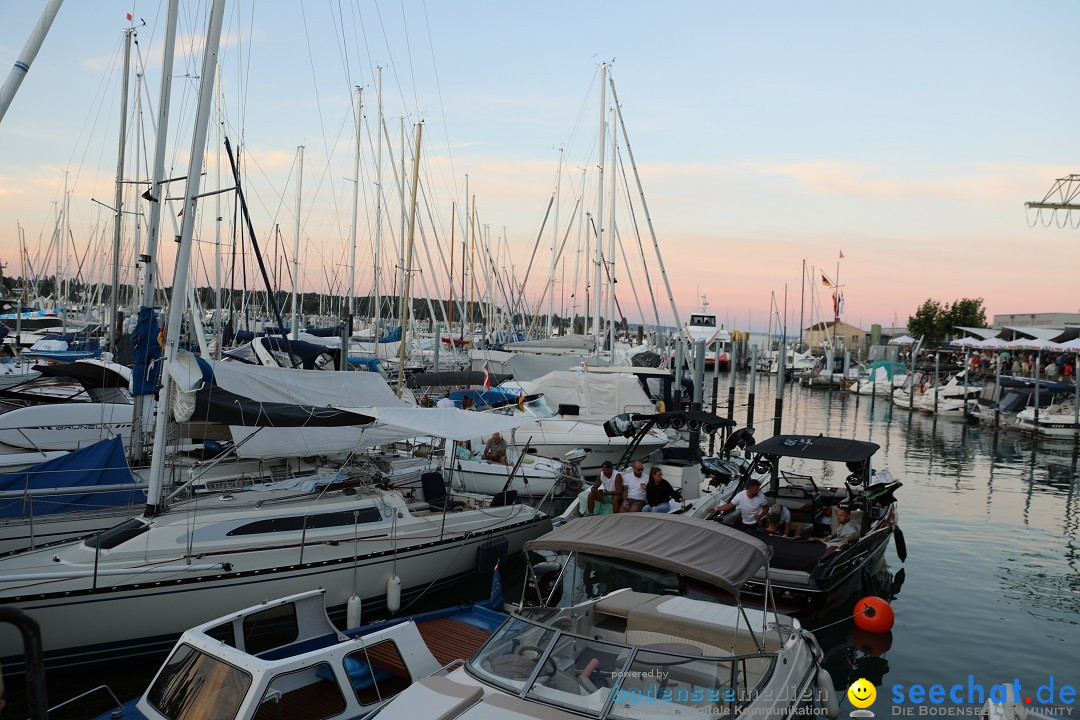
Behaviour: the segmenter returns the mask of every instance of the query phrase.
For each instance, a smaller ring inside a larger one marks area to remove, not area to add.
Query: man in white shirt
[[[618,513],[621,508],[624,489],[621,473],[615,472],[612,463],[608,461],[604,461],[601,466],[601,472],[589,493],[587,501],[588,514],[593,514],[596,502],[612,504],[612,513]]]
[[[740,513],[740,522],[736,525],[747,531],[752,531],[756,528],[759,521],[766,515],[768,508],[768,500],[760,493],[760,482],[752,478],[747,481],[746,489],[736,494],[731,501],[716,508],[716,512],[721,513],[738,507]]]
[[[629,469],[621,472],[625,494],[622,506],[622,512],[640,512],[646,502],[646,487],[648,479],[644,472],[644,464],[640,461],[635,461]]]
[[[437,403],[437,407],[442,408],[452,408],[456,407],[456,404],[451,397],[450,390],[445,390],[442,396]]]

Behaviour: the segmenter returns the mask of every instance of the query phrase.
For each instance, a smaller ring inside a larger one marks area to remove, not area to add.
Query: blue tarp
[[[356,357],[348,357],[348,364],[353,366],[362,367],[371,372],[379,372],[381,363],[378,358]]]
[[[388,335],[378,340],[379,343],[383,343],[398,342],[402,340],[402,327],[399,325]]]
[[[161,357],[162,351],[158,341],[159,330],[155,308],[140,307],[136,324],[131,335],[131,344],[134,355],[134,362],[130,390],[133,395],[152,395],[157,393],[161,370],[161,363],[156,361]]]
[[[135,483],[126,461],[123,445],[119,435],[15,473],[0,475],[0,491],[23,491],[29,489],[64,488],[78,488]],[[126,506],[144,503],[146,499],[144,490],[137,486],[130,490],[121,490],[98,493],[74,492],[70,494],[39,496],[29,499],[24,497],[0,500],[0,518],[26,518],[94,508]]]

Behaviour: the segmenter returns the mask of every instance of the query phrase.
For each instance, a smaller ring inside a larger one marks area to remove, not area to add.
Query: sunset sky
[[[1080,94],[1060,80],[1080,17],[1075,2],[838,2],[522,3],[417,1],[241,2],[228,4],[222,63],[225,126],[232,142],[247,147],[247,187],[257,236],[272,253],[275,222],[290,255],[295,231],[295,146],[304,145],[301,274],[304,289],[340,288],[347,273],[353,166],[352,86],[363,85],[365,101],[357,293],[370,290],[374,217],[375,66],[383,65],[384,110],[397,163],[402,115],[410,138],[414,121],[424,119],[422,182],[431,205],[419,210],[431,243],[430,211],[445,253],[449,245],[451,202],[465,202],[465,176],[494,244],[505,232],[509,255],[501,257],[522,279],[555,184],[559,146],[565,148],[558,237],[566,233],[587,167],[584,207],[595,213],[599,108],[598,63],[614,60],[612,71],[675,300],[684,321],[705,292],[722,323],[764,328],[773,291],[781,305],[786,284],[790,326],[798,324],[801,261],[835,276],[839,251],[848,323],[902,325],[924,298],[983,297],[992,313],[1080,311],[1075,275],[1080,263],[1080,233],[1072,227],[1041,226],[1023,203],[1042,199],[1055,180],[1076,171]],[[153,150],[151,121],[159,90],[164,1],[67,2],[0,128],[0,259],[19,275],[17,221],[23,226],[31,260],[41,265],[68,169],[72,189],[71,230],[84,275],[103,272],[112,230],[107,210],[91,201],[114,202],[122,32],[132,12],[145,67],[143,148]],[[180,176],[186,170],[207,3],[183,1],[167,171]],[[640,318],[630,287],[648,302],[620,169],[616,221],[631,267],[627,278],[621,253],[616,259],[620,304],[633,323]],[[6,2],[0,14],[0,64],[10,67],[45,4]],[[552,231],[549,223],[536,256],[526,295],[535,307],[549,273]],[[569,306],[579,232],[575,220],[558,277],[556,308]],[[635,187],[630,187],[663,322],[671,319]],[[212,278],[213,198],[204,200],[199,285]],[[398,234],[400,201],[384,159],[388,227]],[[213,126],[204,191],[217,187]],[[423,282],[446,284],[420,251]],[[173,244],[166,241],[161,274],[171,285]],[[134,176],[135,128],[130,130],[126,173]],[[458,267],[462,228],[455,230]]]

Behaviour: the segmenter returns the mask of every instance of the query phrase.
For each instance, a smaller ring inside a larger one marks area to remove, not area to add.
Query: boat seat
[[[464,503],[454,500],[447,495],[444,477],[440,471],[422,473],[421,478],[421,484],[426,502],[435,510],[451,510],[464,507]]]
[[[748,628],[737,608],[718,604],[696,617],[686,614],[685,598],[662,596],[652,601],[634,607],[628,612],[626,637],[629,644],[640,645],[671,642],[692,644],[700,648],[704,656],[725,657],[733,654],[756,653],[758,649]],[[774,631],[766,635],[766,648],[779,649],[778,640]],[[755,631],[760,638],[760,627],[755,627]],[[740,624],[736,632],[736,618]]]
[[[405,693],[397,697],[394,702],[394,709],[400,712],[400,717],[410,717],[425,718],[429,720],[448,720],[458,717],[468,708],[480,701],[484,694],[481,687],[461,684],[442,677],[426,677],[418,680],[413,684],[409,693]]]
[[[613,593],[597,601],[594,605],[595,611],[608,615],[625,618],[633,608],[655,599],[657,595],[627,590]]]

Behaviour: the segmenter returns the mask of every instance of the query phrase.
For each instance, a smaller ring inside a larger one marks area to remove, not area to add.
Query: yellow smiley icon
[[[849,701],[856,707],[861,709],[866,708],[873,704],[876,698],[876,687],[866,679],[860,678],[849,687],[847,694]]]

